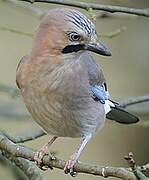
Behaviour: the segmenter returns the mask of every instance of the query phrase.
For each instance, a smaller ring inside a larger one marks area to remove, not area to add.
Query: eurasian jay
[[[87,17],[77,10],[64,8],[51,9],[42,20],[37,32],[34,38],[32,50],[29,54],[23,57],[18,66],[17,71],[17,84],[20,89],[27,108],[33,118],[43,129],[46,133],[51,135],[54,137],[35,154],[35,161],[37,161],[38,165],[42,164],[42,159],[48,150],[48,146],[52,144],[56,139],[58,137],[63,137],[80,138],[81,142],[75,152],[71,155],[64,168],[65,173],[73,173],[74,166],[85,146],[95,133],[103,127],[105,123],[105,117],[115,120],[121,123],[134,123],[138,121],[138,118],[130,114],[119,108],[117,104],[110,100],[106,82],[103,72],[100,66],[96,64],[95,60],[89,51],[91,51],[104,56],[111,56],[110,50],[102,43],[98,39],[95,27],[93,23]]]

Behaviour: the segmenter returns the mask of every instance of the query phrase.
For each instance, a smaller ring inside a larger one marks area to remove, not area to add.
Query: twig
[[[91,3],[82,2],[69,0],[19,0],[22,1],[33,3],[37,2],[46,3],[52,3],[56,4],[63,5],[71,6],[81,8],[87,10],[90,8],[94,9],[95,10],[101,10],[113,13],[116,12],[126,13],[129,14],[133,14],[141,16],[149,17],[149,9],[139,9],[123,7],[118,6],[106,5]]]
[[[103,176],[103,169],[104,171],[104,176],[107,177],[117,177],[126,180],[130,179],[131,180],[136,180],[136,179],[135,175],[126,168],[114,167],[106,167],[102,166],[90,165],[82,163],[77,163],[74,169],[76,172],[90,174],[99,176]],[[0,137],[0,149],[9,153],[13,156],[16,157],[21,157],[27,159],[31,161],[34,161],[34,156],[35,152],[32,150],[23,146],[16,144],[9,140],[8,138],[1,134]],[[63,160],[58,158],[53,159],[52,160],[50,156],[45,156],[43,159],[43,163],[45,166],[58,168],[59,169],[63,169],[66,162],[66,161]]]
[[[125,100],[123,100],[119,103],[121,107],[125,108],[125,107],[136,104],[145,102],[149,101],[149,95],[145,95],[143,96],[131,97]]]
[[[128,19],[132,18],[130,19],[136,19],[138,16],[134,14],[135,15],[124,13],[118,12],[112,13],[104,11],[99,11],[101,12],[97,12],[96,15],[96,19],[103,18],[116,18],[127,19],[130,18]]]
[[[117,29],[111,32],[101,33],[100,34],[101,37],[112,38],[118,36],[118,35],[126,30],[126,27],[122,27],[122,28]]]
[[[137,167],[136,163],[134,159],[134,156],[132,152],[131,152],[126,156],[124,157],[125,161],[126,159],[131,168],[134,174],[136,175],[137,179],[142,180],[149,180],[149,178],[147,178],[140,170],[142,169],[138,168],[138,165]]]

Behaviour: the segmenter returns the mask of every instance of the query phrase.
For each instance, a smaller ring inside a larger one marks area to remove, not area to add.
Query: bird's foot
[[[64,171],[67,175],[69,172],[72,177],[76,177],[77,176],[77,172],[74,171],[74,165],[76,164],[77,160],[76,159],[76,155],[74,155],[76,154],[72,155],[68,161],[66,163],[64,169]]]
[[[34,160],[36,164],[40,169],[45,171],[46,170],[49,168],[52,170],[53,168],[49,166],[47,166],[43,164],[43,160],[44,156],[49,155],[48,146],[46,145],[44,145],[40,150],[36,152],[34,156]]]
[[[51,145],[57,138],[55,135],[52,139],[51,139],[43,146],[42,147],[39,151],[36,152],[34,156],[34,160],[39,168],[43,170],[47,170],[49,167],[52,171],[53,167],[45,165],[44,166],[43,160],[44,156],[49,155],[49,150],[48,149]],[[51,156],[51,160],[55,160],[54,154],[52,155]]]

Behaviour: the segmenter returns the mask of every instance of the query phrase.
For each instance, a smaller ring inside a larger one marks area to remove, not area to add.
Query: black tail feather
[[[118,106],[114,106],[116,107],[111,107],[111,111],[106,115],[106,119],[107,118],[111,120],[113,120],[119,123],[126,124],[130,124],[137,123],[139,120],[139,118],[133,115],[126,111],[122,108]]]

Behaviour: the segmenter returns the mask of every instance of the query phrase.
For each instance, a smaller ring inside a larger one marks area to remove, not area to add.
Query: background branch
[[[7,85],[1,83],[0,86],[0,92],[3,93],[4,93],[10,96],[11,97],[15,97],[19,95],[20,93],[19,89],[15,87]]]
[[[143,96],[131,97],[125,100],[120,101],[120,106],[124,108],[128,106],[133,105],[140,103],[146,102],[149,101],[149,95],[145,95]]]
[[[40,18],[48,11],[44,10],[43,10],[39,8],[34,6],[35,5],[30,5],[30,6],[27,4],[23,4],[25,3],[20,2],[17,0],[5,0],[5,1],[14,7],[17,7],[19,9],[23,9],[28,12],[32,14],[33,15],[35,15]]]
[[[26,130],[25,133],[18,134],[17,136],[11,136],[9,135],[5,132],[0,132],[7,137],[7,138],[15,143],[23,143],[27,141],[33,140],[44,135],[46,135],[46,133],[41,129],[37,129],[39,130],[33,131],[31,130],[27,132]]]
[[[46,3],[51,3],[55,4],[71,6],[81,8],[87,10],[90,8],[96,10],[101,10],[106,11],[111,13],[118,12],[130,14],[133,14],[141,16],[149,17],[149,11],[148,7],[147,9],[139,9],[123,7],[118,6],[106,5],[91,3],[82,2],[69,0],[19,0],[22,1],[33,3],[37,2]]]

